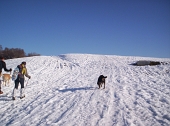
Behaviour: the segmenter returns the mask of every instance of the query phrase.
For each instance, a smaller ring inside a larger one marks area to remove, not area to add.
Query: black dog
[[[102,86],[102,84],[104,84],[104,88],[102,89],[105,89],[105,78],[107,78],[107,76],[100,75],[98,79],[97,83],[99,87],[99,90]]]

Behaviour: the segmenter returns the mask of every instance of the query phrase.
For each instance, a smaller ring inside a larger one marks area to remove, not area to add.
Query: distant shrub
[[[35,53],[28,53],[27,57],[28,55],[28,57],[35,56],[40,56],[40,54],[38,54],[34,52]]]
[[[28,53],[28,56],[23,49],[17,48],[9,48],[5,47],[4,51],[1,44],[0,46],[0,56],[2,56],[6,59],[12,59],[17,58],[28,57],[35,56],[39,56],[41,55],[34,52],[35,53]]]
[[[139,66],[152,65],[150,66],[156,65],[160,65],[161,63],[162,62],[154,61],[150,61],[140,60],[142,61],[137,61],[137,62],[132,64],[132,65]]]

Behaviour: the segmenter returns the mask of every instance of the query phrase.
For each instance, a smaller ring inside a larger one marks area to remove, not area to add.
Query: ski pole
[[[29,79],[28,80],[25,87],[27,86]]]

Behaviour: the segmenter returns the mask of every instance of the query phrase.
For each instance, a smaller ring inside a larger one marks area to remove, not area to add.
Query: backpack
[[[12,80],[15,81],[17,79],[19,71],[19,69],[20,68],[16,67],[13,72],[12,76]]]

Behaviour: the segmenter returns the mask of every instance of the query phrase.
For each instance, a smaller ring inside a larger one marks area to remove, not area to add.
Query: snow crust
[[[170,126],[170,63],[169,65],[170,59],[160,58],[138,57],[106,55],[76,54],[65,54],[67,55],[51,56],[39,56],[15,59],[10,60],[6,60],[7,68],[11,68],[13,69],[23,61],[27,61],[27,67],[29,75],[31,75],[31,79],[25,78],[25,91],[26,97],[22,100],[19,99],[20,88],[17,93],[17,97],[15,101],[11,100],[12,92],[14,85],[13,81],[10,82],[9,86],[2,85],[2,90],[5,94],[0,95],[0,125],[3,126]],[[130,65],[139,60],[150,60],[164,62],[168,63],[164,65],[150,66],[136,66]],[[97,80],[100,74],[107,76],[105,89],[98,89],[97,84]]]

